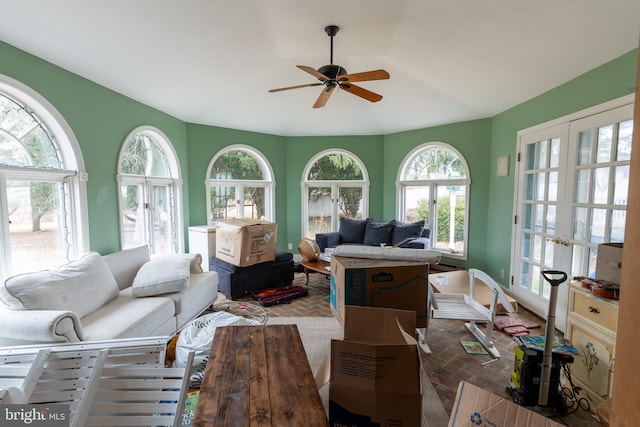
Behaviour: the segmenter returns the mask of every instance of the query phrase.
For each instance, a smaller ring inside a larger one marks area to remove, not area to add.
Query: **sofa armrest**
[[[431,249],[431,245],[430,238],[424,237],[419,237],[408,242],[406,247],[408,248],[417,249]]]
[[[0,331],[0,345],[17,345],[43,343],[52,343],[75,342],[84,341],[84,333],[79,319],[76,314],[70,311],[54,310],[12,310],[0,308],[0,323],[2,327]]]
[[[340,242],[340,236],[339,232],[328,232],[326,233],[317,233],[315,237],[316,242],[319,247],[321,252],[325,252],[325,248],[333,248],[338,246]]]

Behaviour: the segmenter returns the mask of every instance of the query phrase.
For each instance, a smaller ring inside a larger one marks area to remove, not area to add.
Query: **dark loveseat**
[[[387,222],[378,222],[372,219],[360,220],[341,217],[339,231],[335,232],[321,233],[316,233],[316,241],[322,252],[327,248],[332,248],[344,244],[359,244],[371,246],[389,245],[404,248],[431,249],[430,229],[424,227],[424,220],[417,221],[412,223],[405,223],[394,220]]]

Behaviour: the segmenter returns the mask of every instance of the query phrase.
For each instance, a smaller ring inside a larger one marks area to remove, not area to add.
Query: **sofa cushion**
[[[0,298],[10,309],[51,310],[65,310],[74,312],[81,318],[93,312],[118,296],[118,287],[114,278],[106,264],[98,253],[90,252],[78,259],[54,269],[22,274],[7,279],[0,289]]]
[[[131,286],[134,278],[141,266],[150,260],[149,249],[147,245],[137,247],[123,250],[106,255],[103,258],[113,275],[120,290]]]
[[[341,217],[340,220],[339,232],[340,236],[340,243],[362,243],[363,241],[367,220],[360,220],[343,217]]]
[[[410,238],[419,238],[423,232],[424,226],[424,220],[421,220],[411,223],[396,222],[392,235],[391,243],[395,246],[404,240]]]
[[[366,224],[365,231],[362,243],[366,245],[375,246],[380,246],[380,244],[391,244],[392,238],[392,234],[394,227],[394,221],[392,221],[385,223],[369,220]]]
[[[173,256],[164,256],[150,261],[141,266],[132,283],[132,294],[136,297],[143,297],[178,292],[188,287],[190,276],[190,264],[189,259],[182,255],[177,255]]]

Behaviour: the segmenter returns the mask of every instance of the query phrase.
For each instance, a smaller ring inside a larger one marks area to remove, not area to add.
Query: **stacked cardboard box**
[[[261,221],[254,219],[228,219],[217,222],[216,234],[215,257],[239,267],[245,267],[259,263],[275,260],[277,236],[277,224],[272,222],[265,221]]]

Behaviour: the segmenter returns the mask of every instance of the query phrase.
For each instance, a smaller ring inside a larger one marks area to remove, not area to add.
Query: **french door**
[[[633,103],[521,135],[518,144],[518,153],[515,215],[511,263],[511,290],[518,301],[546,319],[551,285],[543,279],[541,272],[546,269],[562,270],[570,276],[595,276],[595,263],[598,244],[606,242],[622,242],[624,236],[632,129]],[[556,313],[556,327],[564,332],[566,320],[567,286],[560,285]]]

